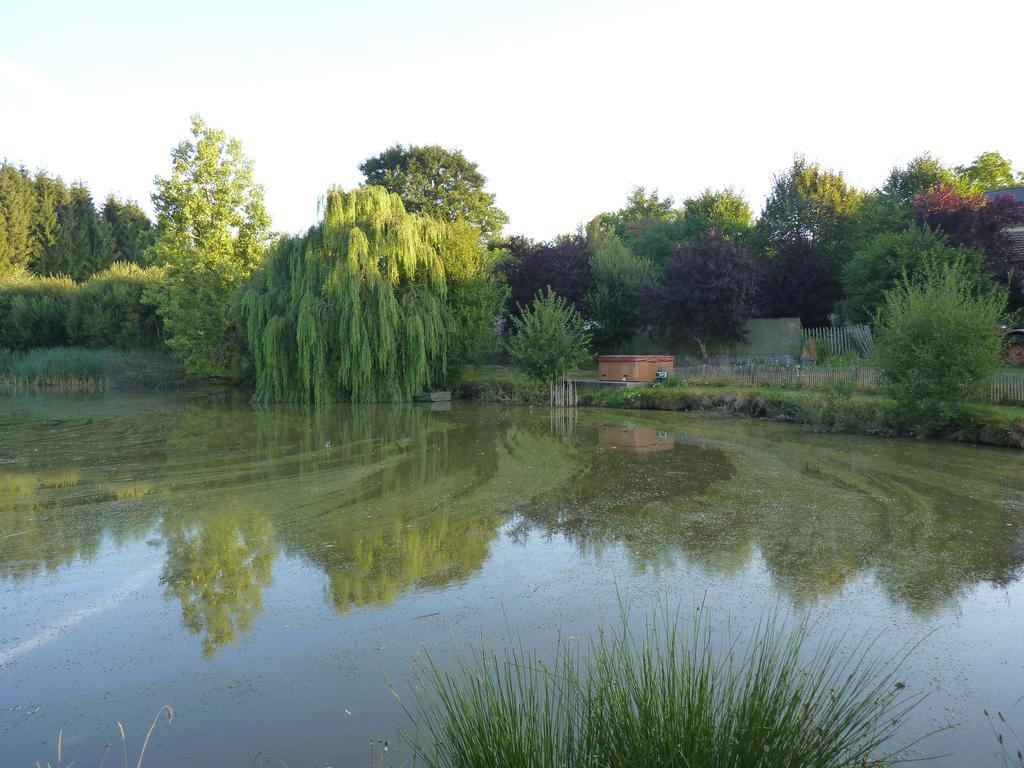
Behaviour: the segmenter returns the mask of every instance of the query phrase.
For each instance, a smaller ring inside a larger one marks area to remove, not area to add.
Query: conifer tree
[[[69,191],[60,177],[52,178],[42,171],[38,171],[34,180],[36,204],[32,230],[34,241],[31,268],[39,274],[46,274],[40,270],[46,253],[55,246],[59,232],[59,224],[58,211],[69,202]]]
[[[115,261],[143,264],[145,259],[145,251],[153,243],[153,226],[145,212],[133,200],[122,201],[113,195],[108,195],[100,214],[111,228],[113,257]]]
[[[39,267],[37,271],[45,275],[68,275],[77,281],[83,281],[92,275],[105,269],[113,262],[112,238],[109,226],[97,212],[88,189],[83,184],[74,184],[68,189],[68,202],[59,209],[57,217],[59,227],[55,242],[38,260]]]
[[[5,162],[0,165],[0,214],[4,220],[6,236],[3,249],[0,253],[0,273],[28,266],[33,252],[32,223],[35,200],[34,190],[28,171]]]

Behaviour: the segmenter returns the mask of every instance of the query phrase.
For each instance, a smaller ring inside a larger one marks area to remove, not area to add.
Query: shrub
[[[908,425],[925,433],[955,422],[960,403],[982,395],[988,380],[1000,366],[1001,339],[997,329],[1007,301],[1007,290],[1001,286],[979,294],[974,289],[973,276],[961,261],[943,265],[927,264],[918,280],[905,279],[894,289],[887,292],[876,320],[876,357],[892,395],[897,402]]]
[[[39,346],[59,346],[67,343],[66,322],[70,301],[76,289],[75,283],[68,277],[38,277],[20,271],[0,278],[0,348],[21,350]]]
[[[584,327],[584,320],[578,311],[549,287],[545,293],[538,292],[531,306],[527,308],[520,306],[518,316],[513,317],[513,331],[507,343],[511,363],[513,367],[540,381],[552,383],[559,377],[580,365],[588,359],[590,354],[590,336]]]
[[[147,287],[159,283],[163,274],[162,268],[142,269],[133,264],[120,262],[93,276],[79,287],[71,298],[67,320],[68,340],[72,344],[95,348],[108,347],[123,348],[157,348],[161,342],[161,323],[152,304],[143,303],[143,294]]]

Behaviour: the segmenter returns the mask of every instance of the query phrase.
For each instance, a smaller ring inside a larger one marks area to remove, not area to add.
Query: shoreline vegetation
[[[910,423],[903,416],[896,401],[882,394],[865,394],[840,386],[817,389],[791,389],[779,387],[686,384],[671,378],[663,384],[634,388],[601,388],[581,387],[576,390],[578,406],[626,410],[690,412],[714,417],[759,418],[805,426],[816,431],[886,437],[923,438],[1024,450],[1024,409],[985,403],[965,403],[948,426],[925,430]],[[128,350],[57,347],[20,351],[0,350],[0,393],[31,391],[72,392],[163,391],[190,388],[205,380],[187,376],[181,361],[173,355],[141,349]],[[550,406],[549,386],[502,366],[480,366],[463,369],[451,392],[456,399],[521,406]]]
[[[997,152],[982,152],[969,165],[948,166],[926,153],[894,168],[873,190],[857,189],[838,172],[798,155],[774,177],[760,216],[734,188],[707,189],[680,202],[636,186],[619,210],[596,212],[586,225],[545,242],[502,231],[507,221],[477,164],[453,147],[395,145],[359,165],[365,183],[353,189],[327,188],[312,227],[297,236],[275,233],[253,165],[239,141],[194,115],[189,135],[173,148],[170,172],[154,178],[154,221],[136,204],[111,197],[98,208],[86,186],[0,162],[0,351],[0,387],[71,390],[162,389],[212,379],[255,391],[256,401],[302,404],[409,401],[425,391],[448,390],[474,399],[558,405],[556,383],[600,354],[652,351],[710,361],[722,356],[849,365],[857,355],[869,360],[883,386],[874,396],[834,383],[724,382],[711,388],[678,379],[644,391],[579,391],[577,405],[705,412],[776,419],[838,432],[937,438],[1024,448],[1024,411],[983,404],[1006,360],[1022,354],[1012,332],[1024,319],[1024,287],[1016,232],[1024,223],[1024,174]],[[477,380],[469,370],[486,362],[506,364],[535,383]],[[853,346],[813,329],[862,328]],[[1019,402],[1024,379],[1008,377]]]
[[[114,349],[90,349],[78,347],[51,347],[21,351],[0,349],[0,393],[39,390],[74,392],[164,390],[182,388],[189,384],[180,361],[170,354],[141,349],[120,350]]]
[[[578,388],[577,394],[579,406],[632,410],[693,412],[725,417],[760,418],[803,425],[820,431],[874,436],[926,438],[1010,448],[1024,449],[1024,410],[1013,407],[974,403],[964,405],[950,426],[926,431],[906,423],[895,401],[883,395],[858,394],[841,387],[822,390],[794,390],[766,387],[706,386],[670,382],[666,384],[637,388]],[[548,405],[549,394],[546,386],[513,373],[510,369],[491,367],[465,371],[454,393],[458,398],[515,405]]]

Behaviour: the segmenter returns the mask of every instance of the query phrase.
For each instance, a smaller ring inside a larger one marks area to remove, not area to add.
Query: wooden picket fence
[[[873,341],[870,326],[865,324],[812,328],[804,329],[804,341],[813,340],[818,348],[819,359],[826,350],[821,348],[827,346],[828,356],[836,357],[855,352],[864,358],[870,355]]]
[[[749,363],[741,365],[699,365],[676,368],[674,372],[688,384],[738,386],[767,386],[785,388],[823,389],[832,386],[849,386],[859,392],[875,392],[881,389],[881,376],[877,370],[863,367],[833,368],[810,366],[769,366]]]
[[[993,403],[1000,404],[1020,405],[1024,404],[1024,376],[1011,373],[1001,373],[994,376],[991,383],[990,396]]]
[[[689,385],[718,386],[768,387],[818,390],[836,386],[849,387],[857,392],[872,393],[881,392],[883,385],[881,373],[876,369],[856,366],[841,368],[833,368],[818,366],[772,366],[754,363],[736,365],[695,365],[676,368],[673,373]],[[1024,375],[1012,373],[1000,373],[993,377],[990,387],[990,401],[997,404],[1024,405]]]

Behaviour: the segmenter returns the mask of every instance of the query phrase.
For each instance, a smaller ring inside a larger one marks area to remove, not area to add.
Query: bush
[[[511,363],[513,367],[540,381],[552,383],[561,376],[585,362],[590,357],[590,336],[584,327],[584,320],[578,311],[549,287],[545,293],[538,292],[531,306],[527,308],[520,306],[518,316],[513,318],[513,331],[507,343]]]
[[[918,281],[905,278],[902,283],[887,293],[876,320],[875,354],[888,386],[908,425],[926,433],[955,422],[961,403],[982,395],[989,379],[1000,366],[1001,339],[997,329],[1007,301],[1007,290],[1001,287],[982,293],[975,293],[973,274],[960,262],[942,265],[926,264]]]
[[[443,671],[429,657],[409,711],[415,730],[409,737],[418,758],[429,768],[503,768],[563,766],[737,766],[834,768],[882,764],[900,723],[918,699],[905,695],[895,675],[900,663],[875,660],[864,643],[844,653],[835,641],[822,643],[814,653],[804,653],[805,629],[785,633],[770,621],[744,640],[726,638],[720,651],[707,621],[698,617],[692,634],[681,635],[671,619],[653,619],[646,632],[635,637],[626,626],[601,634],[581,651],[576,644],[561,646],[550,663],[515,646],[500,657],[486,648],[458,661],[454,671]]]
[[[120,262],[89,278],[72,296],[67,319],[68,340],[72,344],[93,348],[112,347],[124,349],[131,348],[157,348],[161,345],[162,325],[153,305],[143,302],[143,294],[148,286],[159,284],[164,270],[156,267],[142,269],[133,264]]]
[[[60,346],[67,343],[66,322],[70,301],[76,289],[75,283],[68,277],[40,277],[21,272],[0,277],[0,348],[22,350],[40,346]]]

